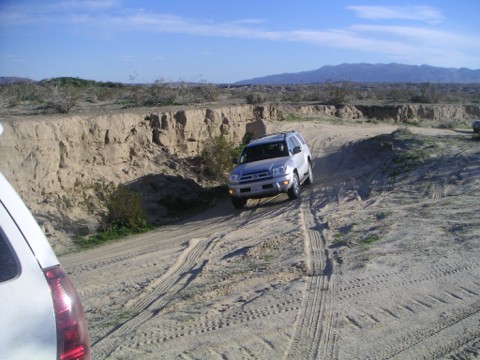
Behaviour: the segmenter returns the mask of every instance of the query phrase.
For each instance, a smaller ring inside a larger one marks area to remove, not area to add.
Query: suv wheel
[[[233,206],[237,209],[242,209],[245,205],[247,201],[247,199],[245,198],[231,197],[231,199]]]
[[[313,173],[310,161],[308,163],[308,174],[306,179],[305,182],[306,185],[309,185],[313,183]]]
[[[292,200],[299,198],[300,194],[300,181],[297,173],[294,173],[293,178],[293,182],[292,186],[288,189],[288,197]]]

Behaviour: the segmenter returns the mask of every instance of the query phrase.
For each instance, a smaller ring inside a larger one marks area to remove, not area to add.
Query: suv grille
[[[240,180],[240,183],[247,183],[261,181],[272,178],[272,176],[269,171],[264,170],[266,171],[257,172],[253,173],[243,174]]]

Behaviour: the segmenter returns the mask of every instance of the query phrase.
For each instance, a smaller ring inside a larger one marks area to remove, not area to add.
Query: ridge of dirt
[[[480,283],[479,242],[480,148],[470,134],[436,129],[411,128],[411,132],[394,127],[374,126],[338,126],[307,122],[294,125],[305,136],[313,155],[314,184],[304,187],[300,200],[290,201],[286,195],[259,200],[250,200],[243,211],[234,210],[227,201],[182,222],[95,249],[63,256],[61,261],[75,283],[84,305],[90,331],[93,359],[122,359],[225,358],[342,359],[365,358],[377,359],[434,358],[474,359],[480,355]],[[293,124],[271,123],[268,131],[282,130]]]

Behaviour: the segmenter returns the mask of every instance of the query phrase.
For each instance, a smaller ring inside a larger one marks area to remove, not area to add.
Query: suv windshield
[[[242,164],[261,160],[279,157],[288,156],[288,150],[286,145],[284,141],[275,142],[256,145],[245,148],[241,155],[239,163]]]

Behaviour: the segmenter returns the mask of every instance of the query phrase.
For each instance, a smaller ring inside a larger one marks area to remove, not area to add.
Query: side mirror
[[[297,154],[301,152],[302,151],[300,146],[296,146],[295,148],[294,146],[293,153],[293,154]]]
[[[232,157],[232,161],[234,164],[238,164],[238,160],[235,156],[233,159]]]

